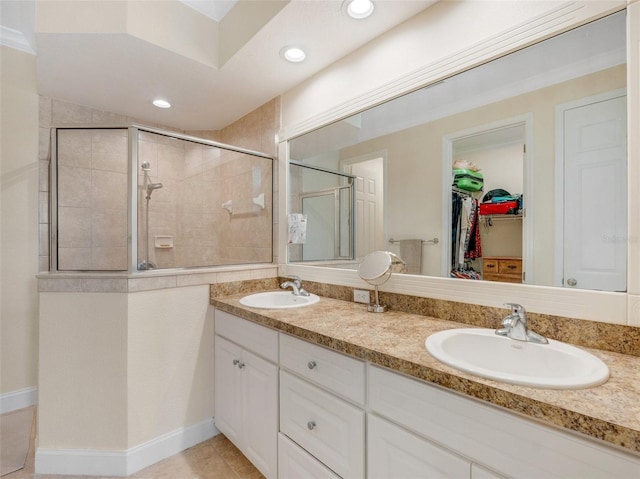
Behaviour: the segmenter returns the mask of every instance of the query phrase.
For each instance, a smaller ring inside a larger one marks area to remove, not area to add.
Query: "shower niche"
[[[106,128],[59,127],[52,129],[52,154],[50,172],[51,271],[141,271],[172,268],[187,268],[272,262],[272,222],[273,159],[268,155],[173,132],[135,125],[126,127]],[[231,213],[226,205],[230,202],[236,206]]]

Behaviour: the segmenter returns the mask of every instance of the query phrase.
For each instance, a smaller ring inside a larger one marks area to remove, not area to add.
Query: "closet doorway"
[[[526,145],[531,143],[531,117],[526,115],[457,132],[443,138],[443,201],[448,211],[443,224],[444,247],[442,268],[444,275],[453,277],[517,283],[530,283],[533,276],[530,247],[531,228],[526,219],[526,206],[527,193],[531,190],[529,182],[531,177],[529,155]],[[454,167],[466,165],[476,169],[482,176],[483,185],[481,190],[471,191],[466,185],[455,181]],[[490,213],[485,203],[489,200],[490,192],[500,196],[511,200],[506,211]]]

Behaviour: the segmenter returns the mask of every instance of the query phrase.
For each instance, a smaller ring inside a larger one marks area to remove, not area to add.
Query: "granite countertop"
[[[610,378],[605,384],[587,389],[565,390],[542,389],[508,384],[477,377],[454,369],[433,358],[425,349],[424,342],[429,335],[445,329],[471,327],[467,324],[448,321],[420,315],[394,311],[378,314],[367,313],[366,305],[322,297],[319,303],[302,308],[286,309],[257,309],[244,307],[239,302],[244,293],[230,296],[211,298],[211,304],[221,310],[373,363],[508,409],[546,423],[582,433],[621,447],[636,454],[640,453],[640,357],[585,348],[605,362],[610,370]]]

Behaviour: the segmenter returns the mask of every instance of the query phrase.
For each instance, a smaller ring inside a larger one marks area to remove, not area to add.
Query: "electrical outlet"
[[[356,302],[368,304],[370,303],[370,292],[366,290],[354,290],[354,302]]]

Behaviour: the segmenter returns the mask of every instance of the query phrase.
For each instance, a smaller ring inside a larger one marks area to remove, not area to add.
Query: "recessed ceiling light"
[[[283,48],[280,52],[281,56],[286,60],[290,62],[296,63],[301,62],[306,59],[306,54],[301,48],[292,46],[288,46]]]
[[[355,19],[362,19],[366,18],[372,14],[375,8],[373,2],[370,0],[345,0],[343,7],[346,11],[349,16]]]
[[[168,101],[161,99],[157,99],[153,101],[153,105],[159,108],[169,108],[172,106],[171,105]]]

